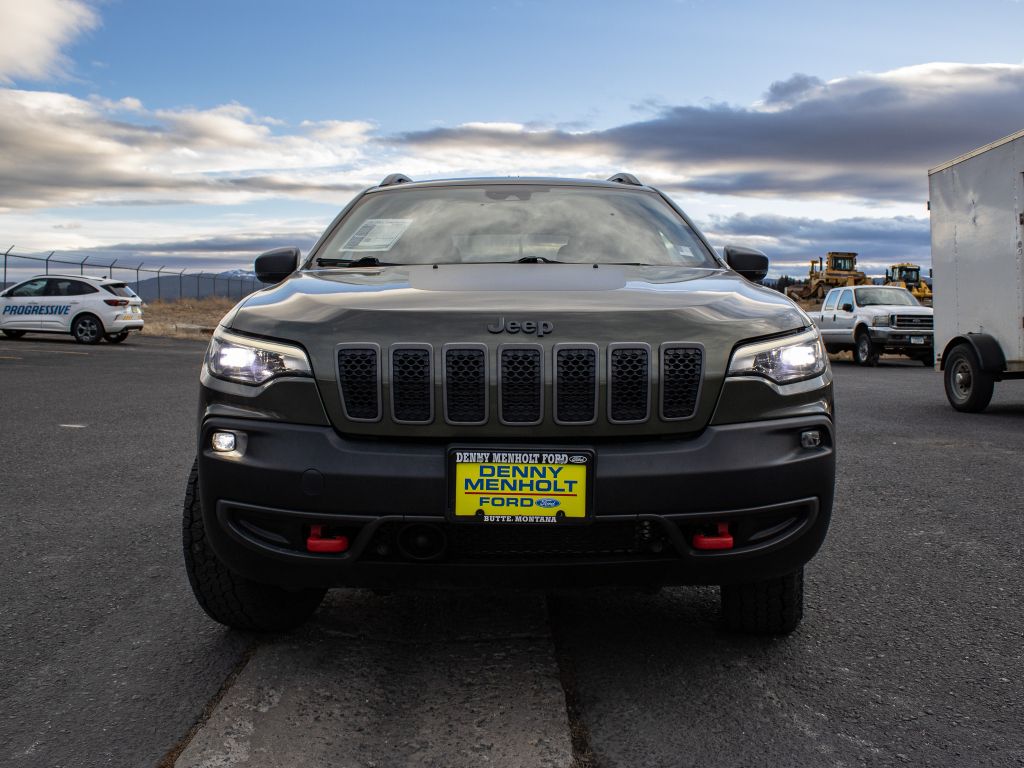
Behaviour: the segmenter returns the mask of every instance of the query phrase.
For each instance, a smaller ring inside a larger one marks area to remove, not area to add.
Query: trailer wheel
[[[874,346],[867,331],[862,328],[856,333],[856,341],[854,351],[854,359],[857,364],[863,366],[877,366],[879,355],[878,351]]]
[[[980,362],[976,354],[969,344],[958,344],[947,356],[945,362],[944,381],[947,398],[954,409],[959,411],[976,413],[985,410],[992,398],[994,386],[994,377],[981,369]]]

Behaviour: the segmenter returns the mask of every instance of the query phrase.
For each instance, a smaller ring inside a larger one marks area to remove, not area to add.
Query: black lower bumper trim
[[[626,583],[707,584],[760,580],[794,570],[814,556],[825,535],[830,518],[834,480],[833,432],[829,419],[817,416],[708,428],[696,438],[589,445],[597,455],[592,522],[582,526],[523,526],[449,522],[445,516],[447,497],[446,444],[400,443],[347,440],[328,428],[222,418],[208,419],[201,430],[200,445],[208,445],[211,430],[226,429],[245,433],[243,454],[221,457],[206,449],[200,452],[200,488],[209,543],[229,566],[252,579],[290,586],[433,586],[616,584]],[[350,543],[344,553],[316,554],[305,551],[304,542],[312,523],[321,526],[323,536],[345,536]],[[703,551],[693,547],[694,536],[726,521],[736,544],[729,550]],[[800,433],[813,427],[823,434],[820,448],[801,448]]]

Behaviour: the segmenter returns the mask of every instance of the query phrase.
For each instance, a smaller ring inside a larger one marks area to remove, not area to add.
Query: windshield
[[[834,258],[834,269],[838,271],[853,271],[854,268],[853,263],[853,259],[848,257]]]
[[[442,187],[372,193],[362,199],[317,254],[317,266],[331,266],[357,262],[364,264],[492,263],[496,262],[629,263],[648,265],[717,268],[721,267],[687,223],[657,193],[596,188],[498,184],[484,186]]]
[[[900,279],[906,282],[916,283],[919,279],[919,271],[915,269],[906,269],[901,271],[900,275]]]
[[[889,305],[912,306],[921,306],[914,296],[904,289],[888,287],[873,287],[871,288],[859,288],[856,292],[859,306]]]

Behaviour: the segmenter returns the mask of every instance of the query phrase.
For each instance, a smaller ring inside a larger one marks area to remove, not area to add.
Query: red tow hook
[[[734,540],[732,535],[730,534],[727,522],[719,522],[717,525],[717,535],[712,535],[698,534],[694,535],[692,544],[695,549],[702,550],[723,550],[732,549],[734,545]]]
[[[349,541],[347,536],[322,537],[323,526],[319,524],[314,524],[310,526],[310,533],[306,542],[308,552],[321,553],[339,553],[347,551],[349,547]]]

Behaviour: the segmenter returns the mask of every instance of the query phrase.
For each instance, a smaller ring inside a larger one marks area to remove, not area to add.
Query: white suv
[[[35,276],[0,293],[0,329],[8,338],[19,338],[28,332],[55,333],[70,333],[79,343],[94,344],[105,338],[113,344],[125,341],[130,331],[143,329],[142,300],[123,282],[111,279],[77,275],[52,274]]]

